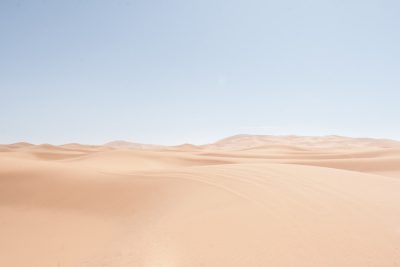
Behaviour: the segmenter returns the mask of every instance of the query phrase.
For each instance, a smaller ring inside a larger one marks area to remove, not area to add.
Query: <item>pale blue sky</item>
[[[0,4],[0,143],[9,143],[23,140],[36,143],[102,143],[117,139],[148,143],[176,144],[185,142],[204,143],[237,133],[321,135],[334,134],[354,136],[386,137],[400,139],[400,1],[375,0],[311,1],[260,0],[142,1],[66,0],[62,1],[2,0]]]

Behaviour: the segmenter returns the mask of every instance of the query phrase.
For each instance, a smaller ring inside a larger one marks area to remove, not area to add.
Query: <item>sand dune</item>
[[[354,149],[361,148],[359,149],[372,148],[393,148],[395,147],[400,148],[400,142],[392,140],[383,139],[361,138],[352,138],[332,135],[332,136],[313,137],[303,136],[280,136],[258,135],[247,135],[243,134],[226,138],[211,144],[205,146],[206,148],[215,149],[231,150],[244,149],[267,145],[270,146],[276,146],[278,145],[308,148],[329,149]]]
[[[135,143],[119,140],[115,141],[114,141],[104,144],[105,147],[117,148],[122,149],[140,149],[153,150],[166,148],[165,146],[149,144],[145,144]]]
[[[397,141],[338,137],[278,137],[241,135],[203,146],[184,145],[171,147],[125,146],[92,146],[73,144],[58,146],[21,144],[0,146],[0,266],[76,267],[83,266],[234,266],[400,266],[400,149]]]

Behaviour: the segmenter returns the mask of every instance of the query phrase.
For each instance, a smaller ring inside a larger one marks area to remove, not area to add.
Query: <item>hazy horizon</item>
[[[0,45],[0,94],[0,143],[30,142],[59,144],[76,142],[90,144],[101,144],[115,140],[157,144],[206,143],[228,136],[242,133],[280,135],[336,135],[400,139],[400,127],[396,120],[399,113],[400,59],[400,20],[398,13],[400,5],[399,1],[348,1],[344,2],[322,1],[178,1],[161,2],[133,1],[3,1],[0,5],[0,31],[3,39]]]
[[[266,134],[239,133],[231,135],[223,136],[219,138],[215,138],[207,142],[201,143],[189,142],[167,143],[151,143],[141,142],[140,140],[128,139],[117,139],[109,140],[103,143],[92,143],[74,142],[56,143],[44,142],[46,143],[30,142],[25,140],[21,140],[16,142],[10,143],[0,143],[0,145],[4,145],[22,143],[29,143],[35,145],[41,145],[45,144],[56,145],[79,144],[86,145],[106,145],[113,142],[125,142],[135,144],[151,145],[170,146],[175,146],[187,144],[197,145],[202,146],[200,145],[205,145],[212,144],[227,138],[239,136],[243,135],[254,136],[262,136],[285,137],[289,137],[293,136],[301,138],[304,137],[333,137],[331,136],[357,139],[361,139],[365,138],[369,139],[384,140],[400,141],[400,139],[379,137],[363,136],[348,136],[331,134],[329,135],[307,135],[285,134],[276,134],[274,135]]]

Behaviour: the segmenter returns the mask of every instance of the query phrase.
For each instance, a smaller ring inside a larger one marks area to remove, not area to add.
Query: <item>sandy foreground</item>
[[[17,267],[143,266],[147,267],[208,266],[400,266],[400,143],[388,140],[354,139],[335,136],[321,137],[281,137],[240,135],[224,139],[214,144],[202,146],[185,145],[173,147],[141,146],[119,142],[101,146],[70,144],[62,146],[18,144],[0,146],[0,266]]]

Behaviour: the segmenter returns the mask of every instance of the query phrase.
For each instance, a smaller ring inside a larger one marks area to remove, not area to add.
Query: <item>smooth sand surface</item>
[[[119,141],[103,146],[72,144],[57,146],[22,143],[0,146],[0,266],[15,267],[58,267],[143,266],[147,267],[206,266],[400,266],[400,143],[391,140],[357,139],[336,136],[320,137],[304,137],[290,136],[282,137],[239,135],[203,146],[185,145],[170,147],[131,144]]]

